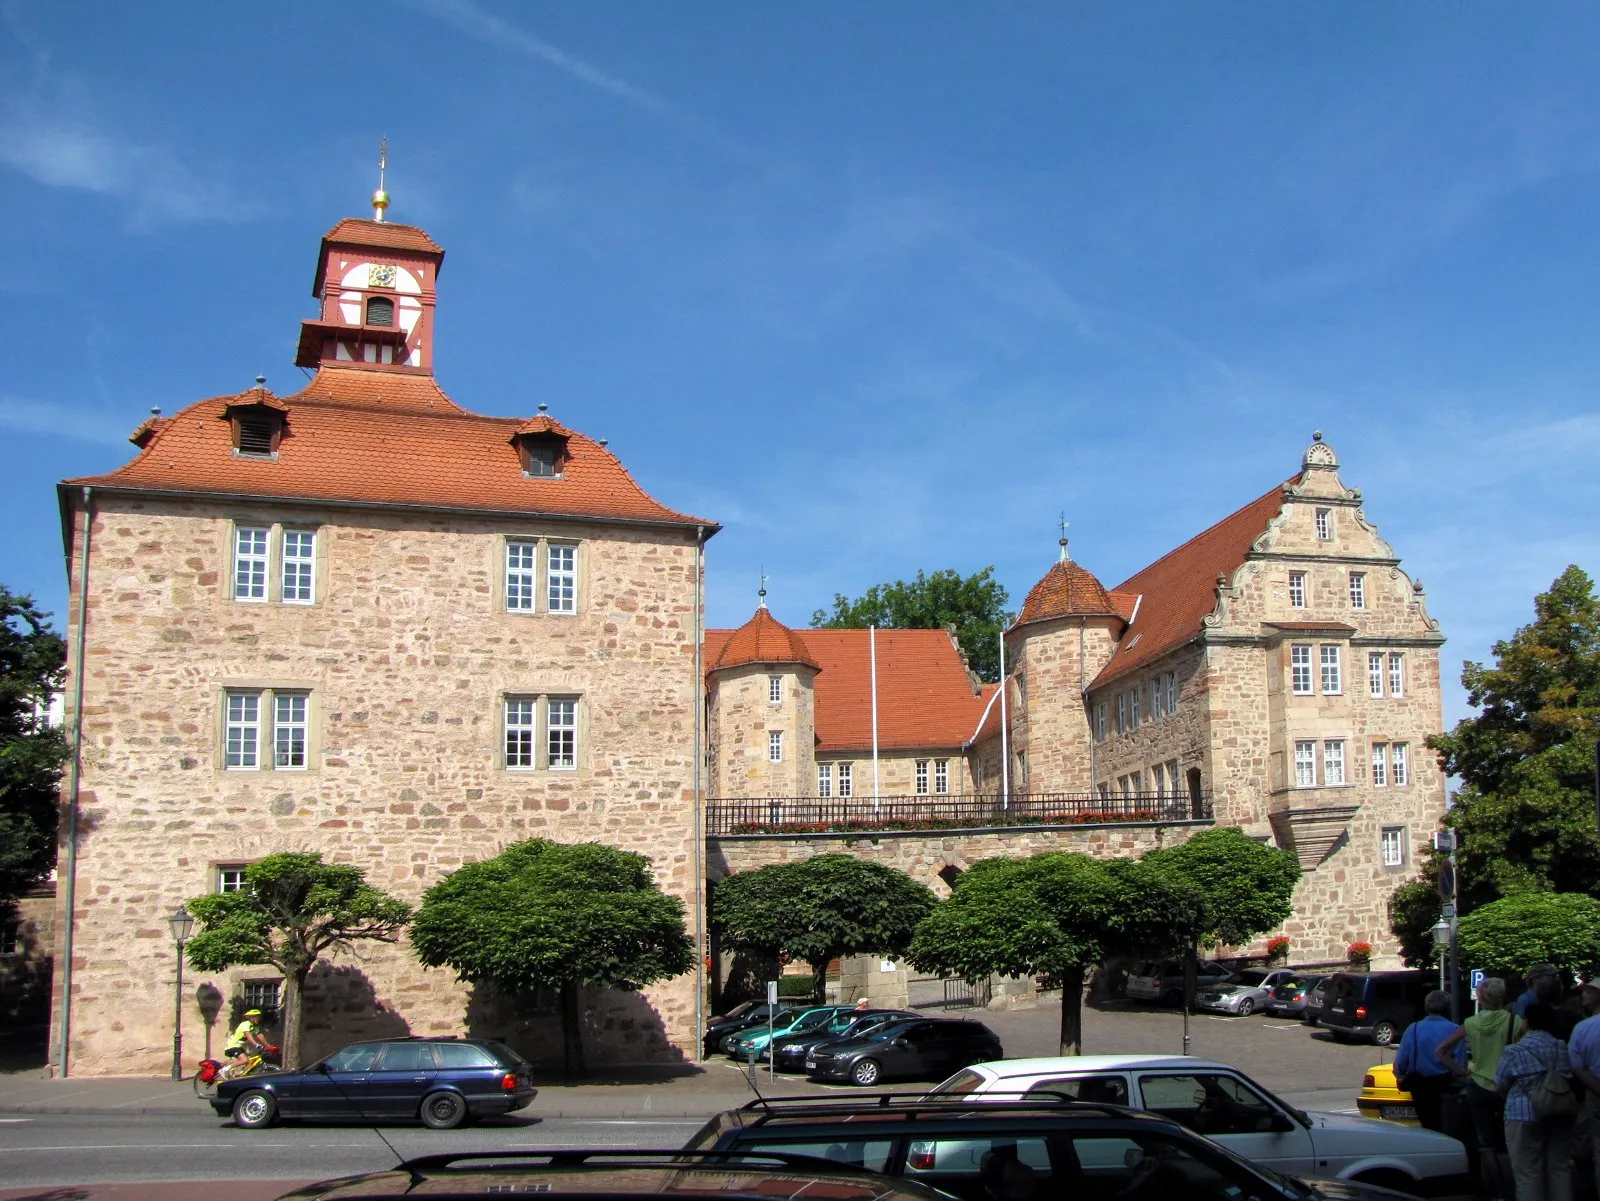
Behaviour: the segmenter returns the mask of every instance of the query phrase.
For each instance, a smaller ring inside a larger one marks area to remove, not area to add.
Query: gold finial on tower
[[[1066,536],[1066,531],[1069,524],[1065,519],[1064,512],[1061,512],[1059,524],[1061,532],[1059,542],[1060,552],[1058,561],[1065,562],[1069,559],[1068,550],[1068,540]]]
[[[385,135],[380,141],[379,182],[377,190],[373,193],[372,200],[374,211],[374,221],[383,222],[385,218],[384,214],[390,202],[388,194],[384,189],[387,155],[387,140]]]

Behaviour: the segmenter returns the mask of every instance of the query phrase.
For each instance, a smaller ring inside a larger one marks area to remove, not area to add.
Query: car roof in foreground
[[[1148,1054],[1126,1054],[1021,1058],[975,1064],[969,1069],[995,1079],[1003,1079],[1065,1073],[1076,1075],[1097,1072],[1124,1070],[1135,1068],[1195,1068],[1233,1070],[1230,1065],[1190,1056],[1167,1056]]]

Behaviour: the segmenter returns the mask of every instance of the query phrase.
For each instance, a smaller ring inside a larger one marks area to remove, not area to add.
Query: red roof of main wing
[[[1284,485],[1280,484],[1113,588],[1110,595],[1129,594],[1141,596],[1137,611],[1110,660],[1091,684],[1093,688],[1134,670],[1199,635],[1203,618],[1215,608],[1218,575],[1230,576],[1242,564],[1251,547],[1282,507]]]
[[[524,419],[481,416],[459,408],[427,374],[324,366],[302,392],[283,399],[287,423],[276,460],[235,456],[225,410],[231,405],[253,403],[257,391],[199,401],[162,423],[138,457],[113,472],[66,482],[124,489],[238,495],[329,502],[339,501],[656,522],[716,527],[714,523],[668,509],[644,492],[615,456],[582,434],[572,433],[562,479],[526,478],[512,439]]]

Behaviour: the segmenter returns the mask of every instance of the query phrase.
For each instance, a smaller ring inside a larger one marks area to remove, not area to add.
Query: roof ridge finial
[[[1059,561],[1063,563],[1069,561],[1068,545],[1069,545],[1066,531],[1070,523],[1066,521],[1063,510],[1060,516],[1059,526],[1061,533],[1059,540]]]
[[[764,572],[764,564],[760,570],[760,586],[758,590],[758,608],[764,611],[767,607],[766,601],[767,591],[765,586],[769,576]]]
[[[387,140],[385,134],[380,141],[379,174],[378,188],[372,195],[372,203],[374,210],[374,221],[380,223],[385,220],[385,212],[390,202],[389,194],[385,191],[385,180],[387,160]]]

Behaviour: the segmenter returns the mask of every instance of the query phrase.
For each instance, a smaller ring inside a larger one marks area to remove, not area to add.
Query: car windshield
[[[1239,974],[1238,983],[1245,986],[1259,986],[1267,980],[1269,974],[1258,971],[1246,971]]]
[[[754,1008],[755,1004],[754,1000],[747,1000],[735,1006],[719,1019],[713,1019],[727,1021],[742,1018]]]
[[[882,1026],[864,1033],[864,1037],[871,1041],[884,1041],[897,1037],[909,1027],[904,1023],[887,1023]]]
[[[797,1032],[812,1030],[826,1025],[834,1015],[831,1010],[819,1010],[803,1015],[795,1020],[791,1029]]]
[[[973,1093],[985,1083],[985,1076],[969,1069],[963,1069],[931,1090],[930,1095],[967,1095]]]

